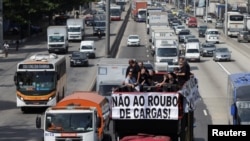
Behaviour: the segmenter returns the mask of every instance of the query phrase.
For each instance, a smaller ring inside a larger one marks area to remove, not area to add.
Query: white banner
[[[147,93],[121,93],[123,94],[117,93],[113,93],[112,96],[112,103],[111,107],[112,111],[112,119],[156,119],[177,120],[178,118],[178,100],[179,94],[177,93],[165,93],[149,92]]]

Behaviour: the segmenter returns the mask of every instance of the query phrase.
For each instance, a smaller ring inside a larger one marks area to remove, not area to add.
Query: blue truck
[[[250,125],[250,72],[244,72],[240,73],[230,74],[228,77],[228,89],[227,91],[229,99],[230,115],[229,116],[229,124],[234,125]]]

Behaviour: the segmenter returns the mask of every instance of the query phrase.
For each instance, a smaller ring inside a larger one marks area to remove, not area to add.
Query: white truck
[[[68,51],[68,45],[67,26],[49,26],[47,29],[47,44],[48,52],[51,53],[61,53],[59,52],[67,53]]]
[[[70,18],[72,19],[67,19],[67,23],[68,35],[68,39],[69,41],[74,40],[76,40],[80,41],[84,39],[85,33],[85,24],[84,19],[76,19]]]
[[[191,61],[195,61],[200,62],[200,43],[187,43],[185,49],[185,56],[186,60]]]
[[[96,90],[99,94],[107,97],[111,96],[112,88],[116,88],[118,86],[122,85],[122,84],[126,77],[126,72],[128,65],[128,61],[130,60],[126,58],[101,58],[97,65],[97,71],[96,86]]]
[[[168,24],[168,20],[167,13],[165,12],[152,12],[150,13],[149,14],[149,25],[147,27],[147,32],[150,33],[151,27],[152,26],[167,26]]]
[[[163,40],[159,40],[159,42],[161,42],[159,46],[157,45],[155,48],[154,58],[154,62],[155,70],[158,71],[169,71],[169,67],[174,67],[178,66],[179,50],[179,48],[177,42],[173,42],[173,43],[167,41],[169,40],[165,39]]]
[[[154,35],[154,31],[157,30],[171,29],[170,28],[170,27],[165,25],[159,26],[155,25],[157,26],[151,26],[150,28],[149,41],[149,42],[153,43],[152,40]]]
[[[160,37],[167,37],[176,36],[177,37],[175,34],[174,30],[170,28],[166,28],[162,29],[154,29],[152,32],[152,44],[154,44],[155,40],[155,38]]]
[[[151,6],[152,2],[151,0],[150,2],[148,2],[147,10],[146,15],[147,20],[146,21],[147,30],[147,34],[149,34],[149,29],[150,31],[149,27],[150,19],[149,17],[150,13],[158,12],[162,12],[162,8],[160,7],[153,7],[148,5],[150,4]]]
[[[196,7],[196,12],[195,10],[196,17],[203,17],[205,14],[205,8],[203,7]]]

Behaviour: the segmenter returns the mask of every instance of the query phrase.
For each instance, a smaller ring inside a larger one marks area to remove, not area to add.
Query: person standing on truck
[[[130,61],[129,59],[129,66],[127,68],[126,72],[126,76],[124,77],[127,77],[129,72],[131,71],[133,73],[133,77],[135,78],[137,83],[139,83],[140,76],[140,72],[141,72],[140,68],[135,60],[131,59]]]
[[[134,76],[133,75],[133,71],[129,71],[124,83],[125,85],[126,87],[127,85],[128,91],[132,92],[135,91],[139,91],[139,85],[136,80]]]

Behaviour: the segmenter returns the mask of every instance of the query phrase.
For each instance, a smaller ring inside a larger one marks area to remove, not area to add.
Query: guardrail
[[[118,51],[120,44],[121,41],[125,30],[128,22],[129,20],[130,13],[131,9],[131,7],[130,5],[127,11],[126,15],[120,28],[114,41],[112,45],[111,46],[109,58],[114,58],[116,55]],[[91,88],[90,90],[93,91],[95,91],[96,87],[96,81],[95,82]],[[96,80],[96,78],[94,79]]]

